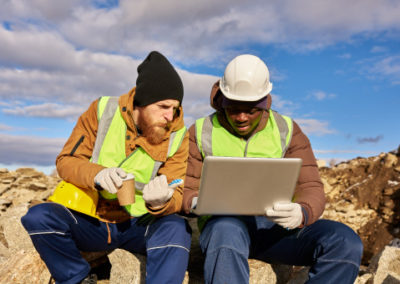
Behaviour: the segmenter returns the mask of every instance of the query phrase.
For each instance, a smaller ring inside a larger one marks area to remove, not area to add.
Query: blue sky
[[[209,97],[211,86],[221,76],[227,63],[237,55],[245,53],[257,55],[267,63],[271,74],[273,103],[272,108],[293,118],[308,136],[317,158],[328,162],[373,156],[396,149],[400,143],[399,119],[400,87],[400,1],[376,0],[330,1],[297,0],[269,1],[262,0],[242,1],[120,0],[100,1],[0,0],[0,161],[0,167],[11,169],[29,166],[49,173],[55,168],[54,161],[73,128],[78,117],[89,106],[90,102],[103,95],[119,96],[135,85],[137,67],[150,51],[157,50],[164,54],[176,67],[184,82],[185,94],[183,103],[186,125],[190,126],[196,118],[210,114]]]

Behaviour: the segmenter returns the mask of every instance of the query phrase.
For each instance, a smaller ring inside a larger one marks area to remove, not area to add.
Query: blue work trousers
[[[287,230],[261,216],[241,217],[219,216],[212,219],[207,223],[200,236],[200,245],[205,256],[204,271],[205,282],[214,284],[223,283],[249,283],[249,273],[248,258],[258,259],[270,263],[276,263],[301,266],[310,266],[308,283],[341,284],[353,283],[358,274],[363,248],[360,238],[353,230],[344,224],[328,220],[319,220],[311,225],[301,229]]]
[[[102,222],[95,218],[76,212],[56,203],[43,203],[30,208],[26,215],[22,217],[21,222],[29,234],[36,249],[47,266],[56,283],[77,283],[87,276],[90,270],[90,266],[85,259],[81,256],[80,251],[105,251],[120,248],[131,252],[147,255],[146,264],[146,283],[182,283],[188,263],[191,238],[191,231],[185,219],[175,215],[171,215],[156,219],[146,224],[140,224],[140,219],[136,218],[120,223],[108,223]]]

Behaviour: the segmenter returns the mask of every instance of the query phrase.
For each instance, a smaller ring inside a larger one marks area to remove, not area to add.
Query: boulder
[[[27,283],[49,283],[50,277],[51,276],[44,263],[39,256],[35,250],[32,248],[29,250],[20,250],[8,257],[6,263],[3,262],[0,266],[0,283]]]
[[[371,272],[374,272],[373,283],[376,284],[400,284],[400,248],[390,246],[386,246],[381,252],[372,258],[370,265],[368,268]]]

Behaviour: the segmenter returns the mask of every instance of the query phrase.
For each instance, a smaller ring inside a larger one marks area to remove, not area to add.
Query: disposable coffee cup
[[[121,187],[121,188],[118,189],[117,193],[117,197],[120,205],[123,206],[135,203],[135,182],[133,174],[128,173],[126,177],[126,178],[123,179],[123,183]]]

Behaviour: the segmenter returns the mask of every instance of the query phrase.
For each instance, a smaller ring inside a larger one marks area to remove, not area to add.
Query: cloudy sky
[[[11,169],[26,166],[34,167],[48,173],[54,168],[54,161],[74,126],[77,118],[93,100],[104,95],[117,96],[127,92],[135,83],[137,75],[136,68],[151,50],[157,50],[164,54],[176,67],[184,82],[185,94],[183,105],[186,125],[190,126],[195,119],[210,113],[209,96],[211,85],[221,76],[227,63],[237,55],[247,53],[256,55],[265,61],[271,71],[273,109],[290,116],[297,121],[308,136],[318,159],[339,161],[360,157],[368,157],[396,149],[400,143],[399,121],[400,89],[400,0],[329,0],[321,1],[305,0],[257,1],[221,0],[217,1],[171,0],[67,0],[63,1],[43,0],[0,0],[0,167]]]

